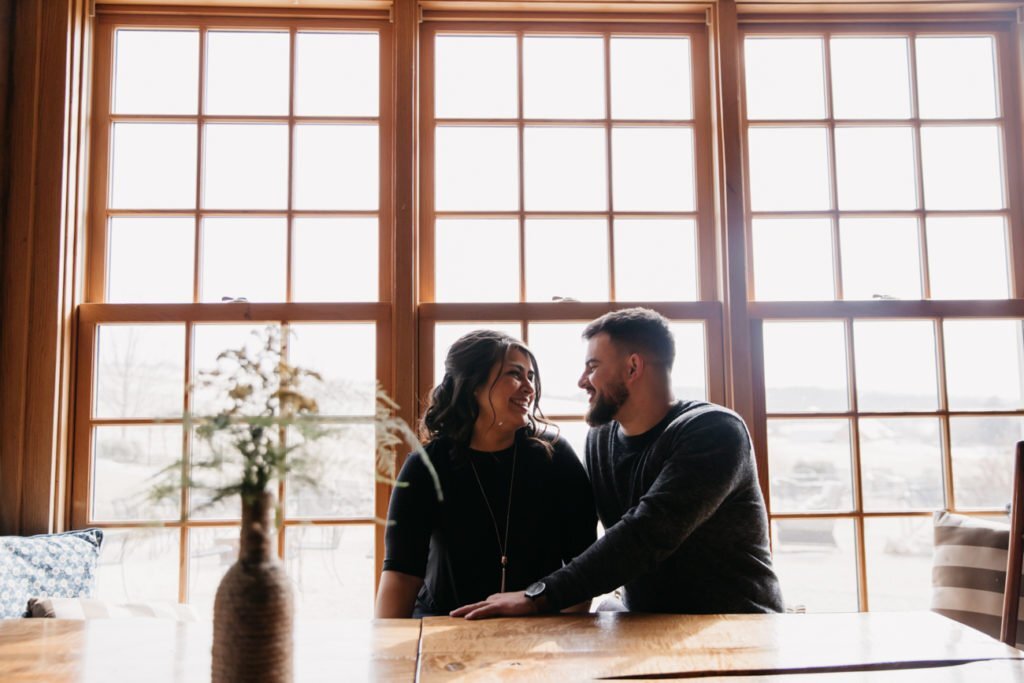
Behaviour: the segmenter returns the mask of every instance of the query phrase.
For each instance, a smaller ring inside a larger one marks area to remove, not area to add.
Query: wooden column
[[[394,158],[393,179],[394,223],[392,264],[393,280],[392,287],[391,364],[393,397],[400,407],[399,415],[410,424],[414,424],[417,412],[416,380],[417,376],[417,256],[417,170],[418,156],[416,152],[419,9],[417,0],[395,0],[392,12],[394,27]],[[384,554],[384,527],[378,525],[375,536],[375,576],[379,577]],[[378,484],[376,513],[379,519],[386,518],[390,486]]]
[[[712,19],[718,112],[719,179],[721,208],[721,252],[723,256],[726,354],[726,393],[728,405],[743,417],[752,432],[761,486],[767,501],[768,487],[765,427],[763,417],[758,420],[754,397],[752,329],[748,312],[746,222],[744,195],[744,130],[741,118],[742,71],[740,61],[740,34],[735,0],[718,0],[712,11]]]
[[[73,314],[80,290],[79,238],[83,212],[86,81],[90,27],[86,0],[22,0],[15,2],[10,111],[9,185],[2,246],[2,293],[0,297],[0,409],[4,438],[0,440],[0,533],[32,534],[62,529],[65,521],[72,367]]]

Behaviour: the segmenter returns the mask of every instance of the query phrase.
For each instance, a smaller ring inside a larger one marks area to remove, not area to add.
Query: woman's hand
[[[411,618],[418,593],[424,582],[423,578],[395,571],[382,571],[375,609],[375,618]]]
[[[544,595],[534,599],[527,598],[523,591],[492,594],[487,600],[460,607],[449,613],[453,617],[464,617],[469,620],[503,616],[532,616],[544,611],[547,599]]]

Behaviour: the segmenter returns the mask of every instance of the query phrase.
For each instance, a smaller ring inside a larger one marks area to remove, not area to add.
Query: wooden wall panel
[[[3,218],[6,214],[8,182],[8,166],[10,131],[8,125],[8,110],[11,92],[11,51],[13,35],[13,0],[0,0],[0,226],[3,226]]]
[[[69,438],[70,370],[73,312],[77,289],[78,227],[83,206],[80,201],[85,117],[81,110],[89,24],[85,0],[23,0],[15,6],[10,109],[9,191],[2,246],[2,294],[0,300],[0,408],[4,437],[0,442],[0,533],[27,534],[58,530],[63,526],[66,459]]]

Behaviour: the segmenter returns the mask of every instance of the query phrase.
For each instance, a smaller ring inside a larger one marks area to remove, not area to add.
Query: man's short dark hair
[[[583,339],[588,340],[599,334],[604,333],[619,347],[629,353],[638,352],[642,353],[651,361],[671,370],[674,362],[675,352],[674,338],[666,318],[654,310],[637,307],[610,312],[589,323],[582,333]]]

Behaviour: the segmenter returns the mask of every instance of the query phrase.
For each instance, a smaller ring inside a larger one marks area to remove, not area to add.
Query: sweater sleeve
[[[385,557],[382,570],[400,572],[421,578],[425,576],[431,535],[439,503],[432,478],[419,454],[413,453],[406,460],[400,471],[390,500],[385,538]]]
[[[545,578],[552,605],[559,609],[614,589],[652,570],[673,552],[714,513],[736,487],[747,468],[752,467],[750,438],[743,422],[731,412],[715,411],[691,418],[685,424],[669,425],[658,448],[670,448],[661,471],[636,505],[628,510],[617,523],[607,529],[605,535],[572,562]]]
[[[596,528],[597,518],[591,486],[585,470],[571,446],[566,440],[559,438],[554,445],[553,463],[557,489],[555,493],[559,504],[560,545],[563,562],[568,563],[587,549],[596,539]]]

